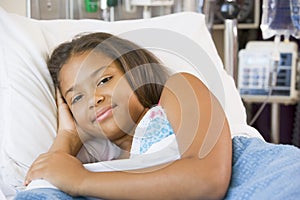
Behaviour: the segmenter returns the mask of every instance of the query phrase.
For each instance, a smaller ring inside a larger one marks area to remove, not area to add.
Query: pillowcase
[[[7,183],[14,186],[21,186],[28,168],[40,153],[46,152],[50,146],[55,136],[57,127],[55,98],[53,84],[46,65],[46,59],[53,49],[61,43],[71,39],[76,35],[83,32],[94,32],[99,31],[111,33],[130,40],[148,49],[158,56],[164,64],[173,70],[189,72],[199,77],[208,87],[221,103],[227,116],[232,134],[232,137],[236,135],[254,136],[261,137],[257,131],[246,124],[246,113],[239,95],[236,89],[232,78],[223,70],[223,66],[212,39],[206,27],[204,15],[190,12],[173,14],[156,18],[113,22],[106,22],[98,20],[56,20],[42,21],[30,19],[12,14],[8,14],[0,8],[0,32],[1,36],[0,61],[1,80],[0,85],[1,134],[0,163],[2,180]],[[113,156],[113,152],[108,155]]]
[[[3,85],[1,105],[3,109],[1,113],[3,128],[1,132],[2,137],[0,164],[1,162],[1,174],[4,182],[16,186],[22,185],[27,169],[38,154],[44,152],[51,144],[55,136],[56,126],[56,105],[53,96],[54,89],[52,83],[45,61],[48,54],[47,50],[48,48],[42,33],[36,24],[25,18],[10,15],[1,10],[0,15],[1,53],[2,51],[1,64],[1,78],[4,78]]]

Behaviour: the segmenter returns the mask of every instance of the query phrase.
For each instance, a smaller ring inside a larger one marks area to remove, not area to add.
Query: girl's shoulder
[[[199,86],[200,85],[204,86],[205,87],[204,83],[196,76],[193,74],[186,72],[179,72],[172,74],[167,80],[164,87],[171,88],[176,88],[180,86],[181,85],[185,85],[187,84],[191,86],[192,89],[195,84]]]
[[[189,73],[183,72],[179,72],[181,73],[176,73],[169,77],[165,84],[164,88],[162,92],[160,100],[160,104],[165,111],[168,118],[173,127],[174,131],[176,132],[182,122],[182,117],[184,113],[188,113],[193,112],[199,107],[199,102],[204,100],[208,101],[211,94],[203,82],[198,78],[194,75]]]
[[[179,72],[171,75],[166,82],[164,86],[164,89],[161,96],[160,101],[160,102],[164,108],[164,103],[169,100],[173,97],[177,98],[181,97],[185,97],[188,98],[190,93],[191,94],[193,93],[187,91],[195,91],[195,93],[198,93],[204,91],[208,91],[207,87],[205,85],[199,78],[194,75],[190,73],[184,72]]]
[[[190,79],[196,79],[200,81],[201,80],[194,75],[190,73],[186,72],[177,72],[173,74],[168,78],[167,82],[168,81],[169,81],[173,79],[183,78],[184,76],[184,78],[189,80]]]

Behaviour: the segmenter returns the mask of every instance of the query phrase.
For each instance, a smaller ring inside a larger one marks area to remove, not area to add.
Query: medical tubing
[[[249,123],[249,124],[251,127],[260,115],[264,108],[268,102],[270,95],[271,97],[272,90],[270,89],[268,94],[267,96],[260,107],[259,108],[258,110],[253,117]]]
[[[272,63],[273,67],[269,77],[269,91],[267,96],[264,100],[262,104],[249,123],[250,126],[252,126],[257,119],[259,117],[267,103],[268,103],[269,99],[272,94],[273,89],[276,85],[277,81],[277,74],[280,58],[279,45],[281,36],[280,35],[276,35],[274,39],[274,48],[272,60],[273,61]]]

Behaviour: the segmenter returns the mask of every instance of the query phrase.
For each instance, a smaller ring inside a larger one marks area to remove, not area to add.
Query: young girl
[[[62,44],[54,51],[48,63],[54,81],[58,87],[57,97],[59,120],[59,128],[57,136],[48,153],[42,154],[33,164],[29,170],[25,182],[26,186],[34,179],[45,179],[61,190],[73,196],[88,196],[109,199],[221,199],[226,194],[231,174],[231,157],[232,152],[230,132],[225,115],[219,103],[202,82],[191,74],[181,73],[170,75],[154,55],[131,42],[106,33],[93,33],[74,39],[73,41]],[[106,138],[123,150],[117,159],[130,159],[137,155],[141,155],[157,151],[157,147],[162,153],[168,138],[175,138],[180,158],[170,163],[141,170],[104,172],[92,172],[87,170],[79,160],[75,157],[85,141],[95,138]],[[22,192],[16,197],[22,198]]]

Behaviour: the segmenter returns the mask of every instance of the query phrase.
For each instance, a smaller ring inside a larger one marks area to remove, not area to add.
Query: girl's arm
[[[180,199],[221,199],[226,193],[230,181],[231,173],[231,165],[232,151],[230,130],[224,113],[221,106],[217,100],[200,80],[190,74],[180,73],[171,77],[167,82],[161,98],[161,103],[176,134],[177,139],[182,158],[181,159],[155,171],[144,173],[117,172],[103,173],[88,173],[78,187],[78,194],[98,196],[103,198],[116,199],[169,199],[173,198]]]
[[[92,196],[99,197],[106,199],[198,199],[221,199],[226,193],[229,183],[231,175],[231,157],[232,152],[230,131],[228,125],[225,115],[220,104],[200,80],[190,74],[182,73],[173,76],[167,81],[166,86],[162,94],[161,103],[176,134],[177,139],[182,158],[176,161],[145,172],[140,171],[130,172],[104,172],[100,173],[90,172],[84,169],[82,165],[73,157],[69,155],[59,154],[51,154],[45,155],[40,158],[42,164],[33,167],[29,175],[28,180],[36,178],[45,178],[64,191],[74,195]],[[43,162],[44,158],[48,162]]]

